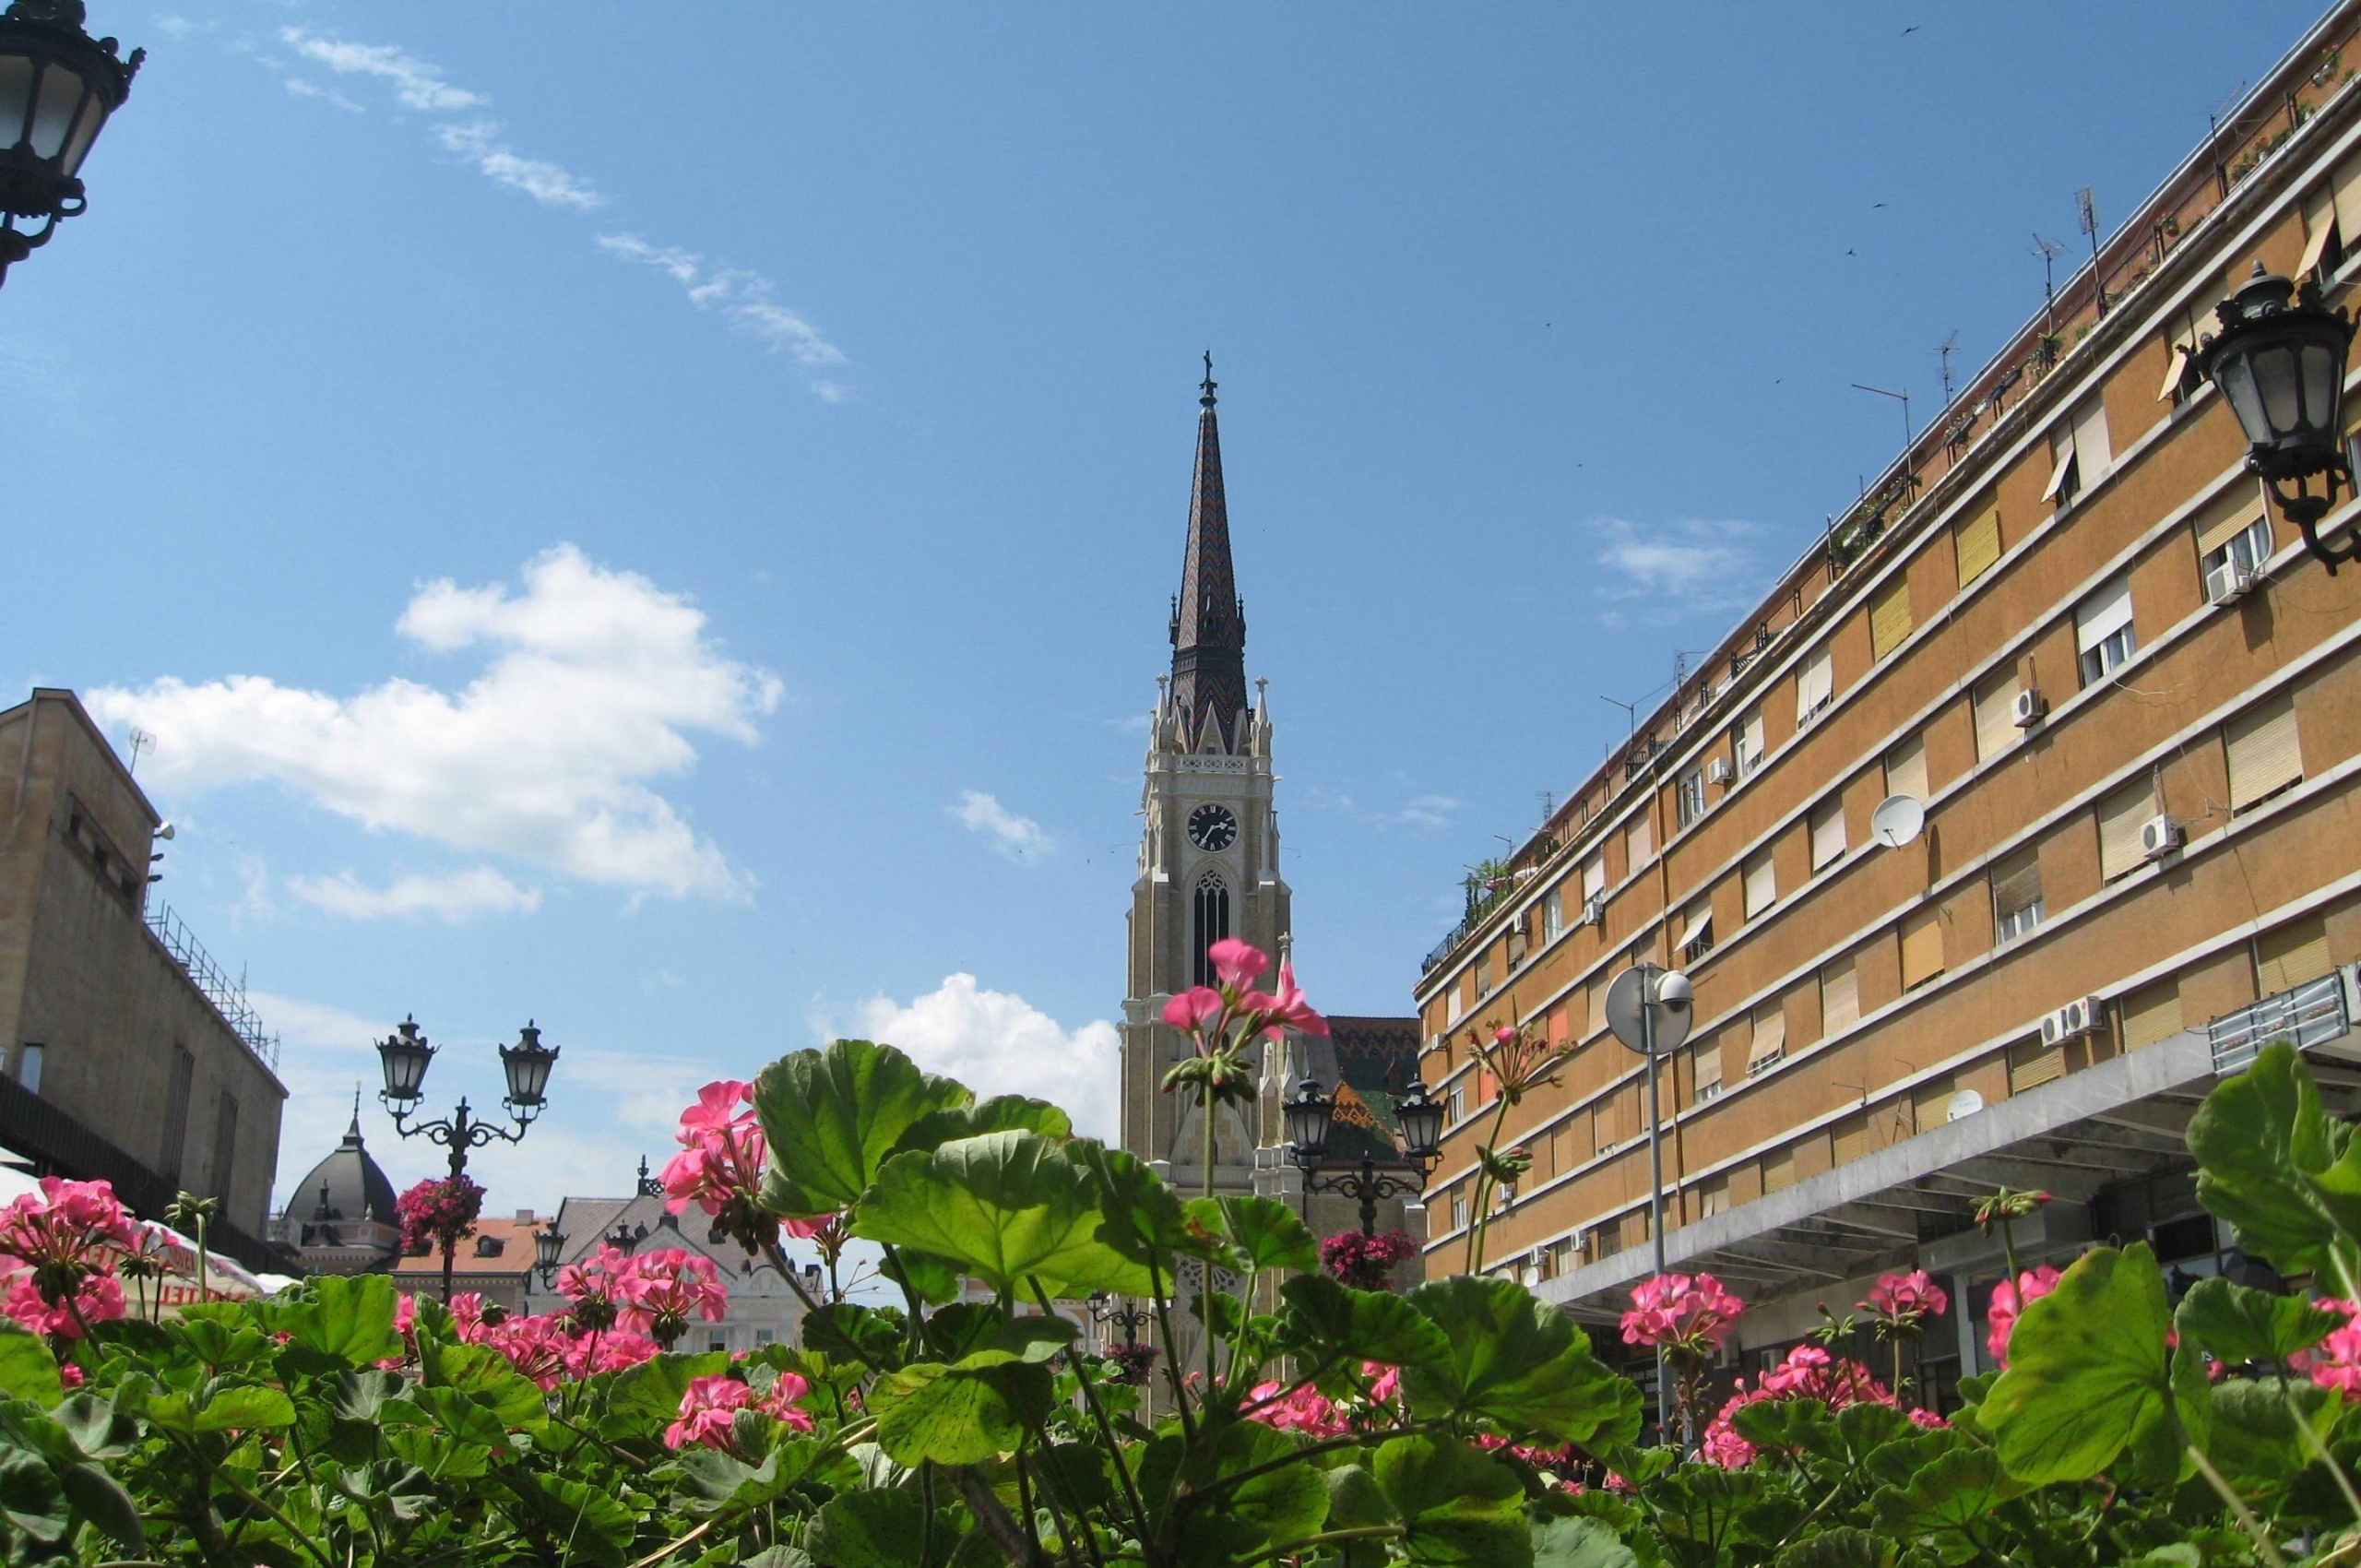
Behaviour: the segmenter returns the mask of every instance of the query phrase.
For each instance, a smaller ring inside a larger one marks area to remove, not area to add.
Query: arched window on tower
[[[1216,983],[1208,954],[1209,946],[1229,935],[1229,892],[1219,873],[1208,871],[1200,879],[1193,893],[1192,927],[1192,985],[1211,986]]]

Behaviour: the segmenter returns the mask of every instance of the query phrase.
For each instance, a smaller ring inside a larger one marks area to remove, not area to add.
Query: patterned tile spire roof
[[[1201,389],[1201,413],[1182,581],[1171,620],[1173,703],[1182,716],[1191,749],[1202,744],[1208,718],[1217,724],[1220,747],[1232,751],[1243,749],[1240,719],[1248,706],[1243,660],[1245,624],[1242,603],[1237,595],[1228,524],[1209,350]]]

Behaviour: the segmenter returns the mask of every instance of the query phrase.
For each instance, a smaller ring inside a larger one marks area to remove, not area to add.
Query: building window
[[[2085,686],[2096,683],[2128,662],[2137,647],[2129,577],[2118,577],[2093,595],[2076,611],[2076,632],[2082,678]]]
[[[2303,766],[2292,696],[2283,695],[2243,715],[2225,728],[2225,742],[2232,809],[2239,812],[2262,802],[2303,778]]]
[[[1708,1218],[1726,1213],[1729,1207],[1727,1177],[1714,1177],[1701,1184],[1697,1190],[1700,1218]]]
[[[1761,768],[1766,753],[1764,719],[1761,709],[1757,708],[1742,719],[1732,733],[1732,757],[1734,777],[1741,781]]]
[[[775,1331],[767,1327],[757,1327],[754,1331],[754,1341],[757,1346],[767,1346],[775,1342]]]
[[[1842,860],[1847,849],[1846,831],[1842,799],[1838,798],[1824,802],[1811,814],[1809,824],[1812,870],[1816,873]]]
[[[1466,980],[1465,976],[1453,983],[1447,996],[1447,1008],[1446,1028],[1455,1026],[1465,1013],[1466,1006],[1465,993]]]
[[[2144,777],[2102,799],[2096,807],[2102,880],[2108,882],[2137,869],[2146,861],[2142,840],[2142,827],[2159,813],[2155,784],[2153,776]]]
[[[2273,532],[2258,493],[2234,493],[2196,524],[2196,546],[2203,591],[2209,600],[2231,594],[2254,578],[2273,550]]]
[[[1926,909],[1904,918],[1900,929],[1902,986],[1906,992],[1938,978],[1944,970],[1943,941],[1938,909]]]
[[[1465,1229],[1469,1222],[1469,1199],[1465,1194],[1455,1192],[1451,1198],[1452,1225],[1454,1230]]]
[[[474,1256],[481,1258],[492,1258],[501,1256],[504,1251],[504,1238],[486,1234],[478,1236],[475,1240]]]
[[[181,1182],[186,1139],[186,1132],[193,1090],[194,1058],[184,1045],[174,1043],[160,1137],[159,1173],[177,1186]]]
[[[1954,541],[1958,581],[1963,588],[1973,582],[1998,563],[2002,551],[1999,507],[1995,505],[1955,526]]]
[[[1690,1052],[1691,1060],[1692,1105],[1703,1105],[1719,1097],[1723,1089],[1722,1076],[1723,1071],[1722,1052],[1717,1039],[1691,1047]]]
[[[1603,898],[1607,886],[1607,870],[1604,852],[1596,852],[1584,862],[1582,871],[1582,887],[1585,905],[1594,899]]]
[[[2005,945],[2039,927],[2046,914],[2037,847],[2028,847],[1997,864],[1990,873],[1997,944]]]
[[[1894,746],[1884,757],[1885,790],[1888,796],[1908,795],[1925,803],[1930,793],[1923,738],[1916,734]]]
[[[1464,1082],[1455,1082],[1451,1086],[1447,1097],[1447,1121],[1454,1125],[1464,1120],[1466,1114],[1465,1100],[1465,1087]]]
[[[1797,677],[1797,727],[1799,731],[1809,724],[1818,714],[1833,703],[1833,654],[1828,647],[1821,647],[1808,659]]]
[[[1201,877],[1194,891],[1192,902],[1192,984],[1211,987],[1216,981],[1208,954],[1211,945],[1228,937],[1230,915],[1228,889],[1219,874],[1209,871]]]
[[[1898,575],[1872,597],[1869,609],[1873,658],[1879,661],[1887,659],[1907,637],[1915,625],[1905,575]]]
[[[2125,995],[2120,1004],[2120,1036],[2126,1051],[2152,1044],[2179,1031],[2184,1027],[2177,980],[2169,978]]]
[[[2014,745],[2023,735],[2015,722],[2015,700],[2023,687],[2013,665],[1989,677],[1974,690],[1972,700],[1979,761],[1988,761]]]
[[[42,1043],[27,1042],[20,1048],[17,1075],[19,1085],[30,1093],[39,1094],[46,1048]]]
[[[1750,921],[1766,911],[1775,903],[1777,897],[1775,865],[1771,852],[1766,850],[1746,864],[1744,871],[1744,916]]]
[[[1712,924],[1712,906],[1710,900],[1704,900],[1691,907],[1686,916],[1679,944],[1683,961],[1693,964],[1701,960],[1711,952],[1713,945]]]
[[[1854,961],[1847,956],[1821,970],[1822,1036],[1828,1038],[1857,1023],[1859,1018],[1857,978]]]
[[[1796,1179],[1794,1149],[1790,1147],[1765,1156],[1761,1163],[1762,1188],[1766,1195],[1792,1186]]]
[[[1561,885],[1552,889],[1545,897],[1543,905],[1544,942],[1554,942],[1562,934],[1564,924],[1564,909],[1565,888]]]
[[[726,1332],[718,1330],[709,1332],[707,1348],[709,1352],[719,1352],[728,1350],[728,1341]]]
[[[2053,474],[2042,499],[2055,502],[2059,511],[2066,509],[2104,474],[2113,460],[2103,401],[2094,396],[2075,410],[2070,418],[2052,433]]]
[[[1476,994],[1479,1003],[1493,992],[1492,969],[1489,958],[1486,957],[1477,962],[1475,971]]]
[[[2332,973],[2324,918],[2316,916],[2278,928],[2255,939],[2258,995],[2271,997]]]
[[[1704,814],[1706,803],[1705,782],[1702,768],[1691,770],[1680,777],[1678,785],[1678,813],[1679,825],[1685,828]]]
[[[1644,810],[1632,823],[1626,831],[1627,874],[1636,874],[1654,856],[1655,845],[1652,817]]]
[[[1786,1032],[1784,1003],[1777,997],[1755,1008],[1752,1017],[1752,1036],[1749,1051],[1747,1072],[1750,1078],[1757,1076],[1784,1060]]]

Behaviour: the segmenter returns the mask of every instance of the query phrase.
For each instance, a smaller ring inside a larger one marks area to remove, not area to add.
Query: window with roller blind
[[[1763,1192],[1768,1194],[1793,1185],[1796,1179],[1794,1150],[1790,1147],[1763,1157],[1761,1167]]]
[[[1820,974],[1823,1038],[1831,1037],[1858,1022],[1860,1016],[1857,974],[1854,960],[1847,956],[1824,968]]]
[[[1929,799],[1930,791],[1923,737],[1915,735],[1898,744],[1886,754],[1884,760],[1885,792],[1889,796],[1908,795],[1924,802]]]
[[[1743,875],[1745,918],[1751,920],[1768,910],[1777,900],[1775,866],[1771,851],[1765,850],[1745,864]]]
[[[1734,777],[1741,780],[1750,776],[1762,766],[1766,752],[1764,719],[1762,711],[1758,708],[1743,718],[1732,731],[1732,761]]]
[[[1815,874],[1842,860],[1847,849],[1846,833],[1843,803],[1840,796],[1825,802],[1812,811],[1809,820],[1812,869]]]
[[[1706,794],[1704,776],[1702,768],[1689,770],[1679,778],[1677,788],[1679,825],[1686,828],[1703,815],[1706,808]]]
[[[2047,1046],[2036,1037],[2012,1046],[2009,1051],[2010,1088],[2013,1096],[2063,1076],[2065,1073],[2065,1049],[2063,1044]]]
[[[2202,588],[2210,600],[2217,584],[2234,565],[2251,576],[2270,558],[2275,540],[2259,482],[2253,490],[2238,487],[2202,514],[2193,525]]]
[[[1828,647],[1817,649],[1806,661],[1797,675],[1797,728],[1802,729],[1833,703],[1833,654]]]
[[[1994,505],[1956,525],[1953,533],[1958,581],[1964,588],[1998,563],[2002,550],[1999,508]]]
[[[2067,509],[2106,472],[2113,459],[2103,400],[2095,395],[2075,410],[2070,416],[2051,433],[2053,473],[2041,499],[2055,502],[2059,510]]]
[[[2267,998],[2329,975],[2332,969],[2323,918],[2317,916],[2289,923],[2259,936],[2255,942],[2258,995]]]
[[[1834,1164],[1841,1165],[1864,1157],[1872,1152],[1870,1119],[1865,1111],[1842,1118],[1832,1128],[1833,1159]]]
[[[1555,942],[1562,933],[1564,927],[1564,905],[1567,890],[1562,885],[1552,889],[1543,899],[1544,942]]]
[[[2296,715],[2291,695],[2283,695],[2245,714],[2225,727],[2225,739],[2233,812],[2241,811],[2259,803],[2303,778],[2303,769]]]
[[[2045,914],[2038,847],[2029,847],[1997,863],[1990,874],[1997,944],[2005,944],[2031,932],[2040,925]]]
[[[1684,962],[1696,963],[1708,955],[1713,947],[1712,922],[1712,906],[1709,898],[1690,907],[1684,917],[1679,945]]]
[[[1655,855],[1653,818],[1643,811],[1626,831],[1627,874],[1637,874]]]
[[[2022,733],[2014,724],[2014,702],[2023,688],[2017,671],[2012,666],[1994,674],[1974,689],[1972,699],[1978,757],[1981,762],[1999,755],[2016,743]]]
[[[2141,839],[2142,827],[2160,812],[2153,776],[2144,776],[2102,799],[2096,809],[2103,881],[2110,881],[2139,868],[2145,861]]]
[[[1752,1035],[1749,1049],[1747,1071],[1750,1077],[1757,1075],[1784,1060],[1786,1036],[1784,1003],[1774,998],[1756,1007],[1752,1015]]]
[[[2165,351],[2164,374],[2156,400],[2181,402],[2192,395],[2203,380],[2194,359],[2199,339],[2215,320],[2210,307],[2191,303],[2170,312],[2160,333]]]
[[[2079,666],[2084,685],[2098,682],[2127,662],[2137,649],[2130,577],[2118,576],[2101,588],[2076,609],[2076,627]]]
[[[1723,1056],[1720,1041],[1716,1039],[1691,1048],[1691,1105],[1702,1105],[1718,1098],[1723,1090]]]
[[[1701,1183],[1696,1190],[1698,1212],[1701,1218],[1712,1218],[1729,1211],[1728,1180],[1726,1176],[1718,1176]]]
[[[2120,1031],[2124,1049],[2128,1051],[2153,1044],[2182,1030],[2184,1023],[2177,980],[2167,979],[2126,994],[2120,1004]]]
[[[1876,659],[1883,660],[1908,637],[1914,624],[1906,576],[1899,575],[1880,589],[1870,601],[1869,613],[1873,655]]]
[[[1904,918],[1899,933],[1903,988],[1906,992],[1931,981],[1944,971],[1943,943],[1938,910],[1928,908]]]
[[[1593,853],[1584,863],[1582,873],[1582,890],[1584,902],[1603,897],[1607,886],[1607,870],[1604,851]]]

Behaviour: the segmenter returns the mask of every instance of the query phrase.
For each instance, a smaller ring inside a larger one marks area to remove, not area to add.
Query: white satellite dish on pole
[[[1946,1107],[1946,1121],[1954,1123],[1980,1112],[1985,1109],[1985,1100],[1979,1092],[1973,1089],[1964,1089],[1952,1096]]]
[[[1871,832],[1879,842],[1891,849],[1898,849],[1916,839],[1923,830],[1926,814],[1924,803],[1909,794],[1896,794],[1886,799],[1874,810],[1871,819]]]

